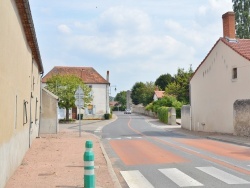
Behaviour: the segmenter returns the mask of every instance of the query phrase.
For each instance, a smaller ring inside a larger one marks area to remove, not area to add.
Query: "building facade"
[[[102,119],[104,114],[110,112],[109,103],[109,70],[107,73],[107,77],[105,80],[94,68],[90,67],[70,67],[56,66],[49,72],[44,76],[42,81],[43,83],[43,87],[45,87],[48,79],[57,74],[64,75],[73,75],[77,76],[82,79],[85,85],[89,86],[91,89],[91,94],[93,99],[90,104],[89,104],[83,109],[81,109],[81,114],[83,114],[83,118],[92,119]],[[70,110],[70,118],[77,119],[78,113],[79,115],[79,110],[76,108],[72,108],[72,110]],[[58,118],[61,119],[65,118],[66,110],[64,109],[59,109],[59,113]]]
[[[191,104],[191,123],[190,130],[198,131],[228,133],[235,133],[234,120],[234,104],[236,100],[245,99],[250,99],[250,89],[249,85],[250,81],[250,39],[235,39],[235,20],[233,12],[229,12],[223,15],[223,24],[224,36],[217,41],[211,50],[196,70],[190,82]]]
[[[35,31],[28,0],[0,0],[0,23],[1,27],[0,32],[0,86],[1,89],[0,96],[1,101],[0,110],[0,181],[0,187],[4,187],[4,186],[9,178],[20,164],[26,152],[29,148],[33,140],[38,136],[40,117],[40,105],[41,97],[40,92],[41,74],[43,74],[43,67],[37,42]]]

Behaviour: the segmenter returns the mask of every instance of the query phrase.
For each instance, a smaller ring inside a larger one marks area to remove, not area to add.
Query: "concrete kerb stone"
[[[114,183],[115,188],[121,188],[120,182],[119,181],[116,175],[112,166],[112,164],[104,148],[102,143],[101,142],[100,138],[94,134],[93,134],[98,140],[100,144],[101,149],[103,153],[105,159],[107,163],[108,169],[108,171]],[[112,115],[115,116],[110,120],[104,120],[105,124],[103,125],[105,126],[117,120],[117,116],[116,115]]]

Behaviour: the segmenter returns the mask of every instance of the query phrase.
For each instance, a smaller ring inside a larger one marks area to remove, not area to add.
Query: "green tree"
[[[126,91],[122,91],[118,93],[117,94],[114,100],[117,101],[118,101],[119,104],[123,107],[127,106],[126,105],[126,98],[127,92]]]
[[[185,72],[185,70],[184,69],[178,68],[177,74],[174,77],[175,81],[171,83],[167,86],[165,91],[167,95],[172,95],[176,96],[177,100],[183,102],[181,103],[188,104],[189,102],[189,82],[193,73],[192,67],[190,66],[189,70]]]
[[[170,83],[174,81],[174,78],[170,75],[172,74],[167,73],[169,74],[164,74],[157,78],[155,82],[155,85],[159,87],[160,90],[164,91],[165,89],[168,85]]]
[[[79,85],[83,90],[84,92],[84,98],[83,98],[85,106],[88,104],[92,101],[92,96],[91,98],[90,93],[91,89],[86,85],[83,82],[80,78],[74,75],[53,75],[49,80],[48,78],[46,89],[47,89],[59,97],[59,102],[58,104],[60,108],[62,108],[66,109],[66,120],[69,120],[69,110],[70,108],[75,107],[75,98],[74,96],[76,91]]]
[[[236,29],[236,33],[237,37],[242,38],[249,39],[250,37],[250,13],[249,15],[250,7],[250,0],[232,0],[233,4],[233,9],[235,13]]]
[[[148,104],[153,101],[154,90],[155,86],[153,82],[147,82],[145,83],[141,82],[136,82],[132,88],[131,93],[131,97],[133,104],[137,105],[142,103],[144,106]]]
[[[142,82],[136,82],[132,88],[131,93],[131,97],[133,104],[137,105],[141,103],[142,103],[141,96],[142,98],[143,92],[144,87],[145,89],[145,84]]]

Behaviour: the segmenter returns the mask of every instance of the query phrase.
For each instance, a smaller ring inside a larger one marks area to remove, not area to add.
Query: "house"
[[[249,119],[244,122],[236,121],[236,113],[235,104],[240,100],[250,100],[250,89],[249,85],[250,81],[250,39],[237,39],[235,36],[235,16],[234,12],[227,12],[222,16],[223,22],[223,37],[219,38],[208,54],[195,71],[190,81],[191,95],[191,122],[190,129],[196,131],[228,133],[239,134],[237,133],[247,131],[250,133],[250,109],[248,106],[248,111],[245,111],[246,117],[242,116],[241,119],[244,118]]]
[[[64,75],[73,75],[77,76],[82,79],[83,82],[91,88],[91,93],[93,97],[93,99],[91,103],[85,108],[83,113],[83,117],[88,119],[89,118],[102,119],[104,114],[110,112],[109,105],[109,88],[110,84],[108,80],[109,80],[109,71],[107,71],[107,79],[104,79],[94,68],[90,67],[73,67],[59,66],[55,66],[52,70],[47,73],[42,79],[43,87],[45,87],[48,79],[57,74]],[[70,113],[70,117],[74,119],[77,119],[77,114],[79,113],[76,108],[72,108],[72,110]],[[65,118],[65,113],[66,115],[65,109],[59,109],[59,118],[61,119]]]
[[[0,23],[1,27],[0,32],[0,85],[1,90],[0,95],[1,100],[0,111],[0,187],[4,187],[9,178],[21,163],[25,154],[31,145],[33,141],[38,135],[40,120],[40,109],[41,93],[40,95],[41,78],[44,71],[41,59],[31,12],[28,0],[7,0],[1,1],[0,10]]]
[[[160,99],[164,96],[165,91],[163,91],[155,90],[154,93],[153,100],[156,101]]]

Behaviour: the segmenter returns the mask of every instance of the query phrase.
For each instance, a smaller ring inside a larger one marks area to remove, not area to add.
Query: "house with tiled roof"
[[[236,119],[235,103],[240,100],[250,99],[250,89],[249,85],[250,81],[250,39],[237,39],[235,36],[235,16],[234,12],[227,12],[222,16],[223,24],[223,37],[219,38],[215,44],[193,74],[190,82],[191,114],[191,121],[190,126],[186,126],[192,130],[197,131],[214,132],[238,134],[239,129],[243,130],[242,127],[247,131],[250,127],[250,121],[240,122],[242,120],[243,116],[237,120]],[[248,114],[248,119],[250,119],[250,110],[245,114]]]
[[[30,8],[28,0],[5,0],[0,3],[0,55],[0,86],[1,90],[0,95],[1,100],[0,111],[0,187],[4,187],[7,181],[21,163],[25,154],[31,145],[34,139],[39,135],[40,119],[40,105],[41,97],[40,92],[41,80],[41,76],[44,72],[38,45]]]
[[[101,119],[105,113],[109,113],[109,85],[110,87],[109,78],[109,71],[107,71],[107,77],[105,80],[94,68],[90,67],[79,67],[59,66],[55,66],[52,70],[47,73],[42,79],[43,87],[46,85],[47,80],[53,76],[58,74],[61,75],[74,75],[82,79],[83,82],[91,88],[91,94],[93,98],[92,102],[86,107],[84,108],[83,113],[83,118],[89,119],[90,118]],[[78,113],[76,106],[70,111],[70,118],[75,119],[77,119],[78,115],[79,111]],[[59,113],[58,118],[61,119],[65,118],[66,113],[65,109],[59,109]]]
[[[160,99],[164,96],[165,91],[163,91],[155,90],[154,93],[153,100],[156,101]]]

